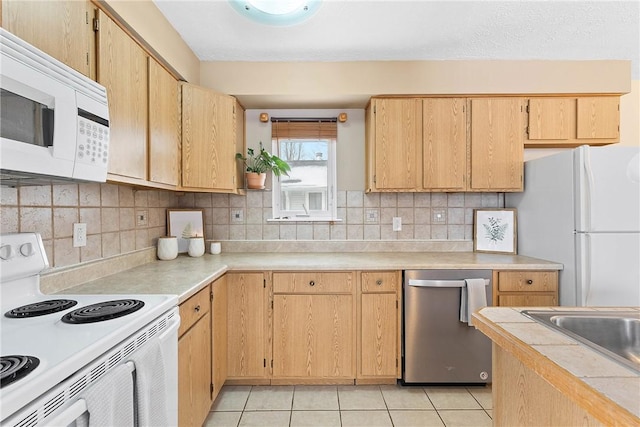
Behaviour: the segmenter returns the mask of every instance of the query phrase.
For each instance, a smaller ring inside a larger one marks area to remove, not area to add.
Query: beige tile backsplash
[[[271,192],[250,191],[245,195],[198,193],[179,193],[157,190],[137,190],[125,185],[87,183],[13,188],[0,187],[0,232],[40,232],[52,267],[62,267],[113,256],[155,246],[158,237],[166,234],[166,209],[171,208],[203,208],[205,215],[205,234],[207,239],[238,241],[282,240],[287,241],[338,241],[363,242],[398,241],[403,242],[441,240],[447,241],[472,240],[474,208],[504,206],[501,193],[379,193],[368,194],[361,191],[338,191],[338,215],[343,221],[331,224],[320,222],[276,223],[267,221],[271,216]],[[87,246],[75,249],[72,244],[72,229],[75,222],[87,223]],[[444,209],[448,220],[443,224],[434,224],[432,218],[433,209]],[[147,225],[137,226],[136,215],[137,210],[147,210]],[[402,231],[392,231],[392,219],[395,215],[402,217]],[[242,210],[242,219],[234,218],[231,211]]]

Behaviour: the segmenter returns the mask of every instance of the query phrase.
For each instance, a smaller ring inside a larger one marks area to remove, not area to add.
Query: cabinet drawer
[[[198,320],[207,313],[209,312],[210,298],[210,293],[209,286],[207,286],[200,291],[181,304],[179,308],[181,321],[179,329],[179,337],[185,332]]]
[[[498,273],[498,290],[501,292],[553,292],[557,291],[558,283],[557,277],[558,275],[557,271],[502,271]]]
[[[273,273],[273,293],[296,293],[300,294],[323,293],[352,293],[353,287],[353,272],[324,272],[320,273],[308,272],[297,272],[293,273]]]
[[[525,293],[521,294],[499,295],[498,302],[499,306],[510,307],[539,307],[556,306],[558,305],[556,296],[545,294],[538,294]]]
[[[381,271],[379,272],[364,272],[361,274],[362,286],[362,292],[365,293],[390,292],[395,292],[399,287],[399,274],[394,271]]]

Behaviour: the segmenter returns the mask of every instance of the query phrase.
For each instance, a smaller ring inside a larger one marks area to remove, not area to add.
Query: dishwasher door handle
[[[413,279],[409,279],[408,284],[410,286],[417,287],[440,288],[461,288],[466,287],[466,283],[464,279],[458,280],[431,280]],[[489,279],[485,279],[485,286],[489,285],[490,281]]]

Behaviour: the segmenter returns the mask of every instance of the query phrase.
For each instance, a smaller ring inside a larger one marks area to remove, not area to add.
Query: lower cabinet
[[[227,382],[232,383],[260,384],[269,383],[267,364],[269,344],[267,340],[270,326],[268,316],[270,312],[267,307],[269,303],[265,275],[261,273],[234,273],[226,273],[227,287],[227,311],[228,332],[227,341]]]
[[[210,287],[207,286],[196,294],[180,305],[181,324],[179,329],[178,350],[178,414],[180,426],[201,426],[205,420],[212,404],[211,391],[211,329],[210,300]]]
[[[401,289],[401,271],[385,271],[381,272],[362,272],[359,310],[358,363],[357,383],[377,383],[384,382],[395,383],[401,374],[399,363],[400,357],[400,322],[399,297]]]
[[[273,277],[273,371],[272,383],[299,383],[303,382],[322,383],[352,383],[355,376],[355,337],[354,272],[274,272]]]
[[[493,295],[493,305],[498,306],[558,306],[558,271],[510,271],[493,271],[494,290]]]

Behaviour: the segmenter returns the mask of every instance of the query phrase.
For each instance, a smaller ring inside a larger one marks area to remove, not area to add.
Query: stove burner
[[[76,305],[78,301],[63,299],[57,299],[55,300],[48,300],[25,305],[11,310],[5,313],[5,316],[11,318],[25,318],[41,316],[65,310]]]
[[[72,311],[66,314],[62,318],[62,322],[66,323],[75,324],[93,323],[116,318],[127,315],[141,309],[144,305],[143,301],[132,299],[122,299],[102,302],[86,306]]]
[[[4,356],[0,357],[0,387],[6,386],[22,378],[32,371],[38,366],[40,362],[38,358],[32,356],[14,355]]]

